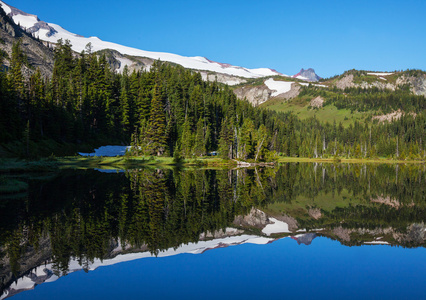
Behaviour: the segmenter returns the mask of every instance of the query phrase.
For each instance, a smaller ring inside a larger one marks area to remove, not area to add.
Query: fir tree
[[[201,156],[205,155],[206,151],[205,145],[204,126],[204,121],[201,117],[197,122],[196,129],[194,140],[193,152],[195,156]]]
[[[167,144],[166,139],[166,122],[165,118],[164,105],[161,93],[161,87],[158,82],[154,87],[153,96],[151,107],[150,115],[148,123],[148,127],[146,132],[147,140],[147,148],[150,153],[159,156],[163,155],[165,153]]]

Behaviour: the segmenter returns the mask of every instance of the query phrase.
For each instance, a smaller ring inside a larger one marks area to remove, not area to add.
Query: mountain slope
[[[319,84],[312,84],[302,87],[299,94],[291,99],[285,99],[277,97],[262,103],[262,107],[281,112],[291,112],[297,115],[299,119],[305,120],[313,117],[322,122],[336,122],[348,126],[355,122],[368,123],[390,121],[395,121],[406,115],[415,117],[424,111],[426,90],[426,72],[418,70],[411,70],[400,72],[376,72],[360,70],[351,70],[340,75],[324,81]]]
[[[426,96],[426,73],[419,70],[409,70],[402,72],[373,72],[361,70],[351,70],[345,72],[341,75],[326,81],[331,85],[333,85],[340,89],[344,90],[346,88],[360,88],[365,89],[376,88],[382,90],[390,90],[394,91],[403,88],[407,86],[413,94]]]
[[[268,78],[252,79],[240,84],[234,88],[234,92],[240,100],[245,99],[254,106],[258,106],[272,99],[276,99],[280,101],[286,101],[294,98],[298,96],[302,87],[310,85],[314,87],[325,87],[325,85],[312,83],[308,82],[304,79],[279,76],[275,76],[272,78]]]
[[[284,75],[274,70],[266,68],[249,69],[213,61],[201,56],[191,57],[187,57],[169,53],[144,51],[110,42],[103,41],[96,37],[84,37],[70,32],[58,25],[41,21],[36,15],[32,15],[21,11],[1,1],[0,5],[3,9],[12,19],[29,33],[41,40],[52,43],[56,43],[60,39],[66,40],[67,39],[71,42],[73,50],[77,52],[83,51],[88,43],[91,43],[94,51],[109,49],[115,50],[123,54],[132,56],[143,57],[175,63],[190,69],[201,70],[246,78],[255,78],[267,76]]]
[[[43,42],[38,41],[20,27],[15,24],[6,14],[3,10],[0,9],[0,50],[2,50],[4,58],[2,63],[9,68],[13,44],[20,40],[22,44],[21,48],[26,58],[26,63],[23,68],[24,74],[28,75],[34,72],[34,70],[38,68],[44,76],[50,76],[53,70],[54,58],[53,51],[41,43]]]

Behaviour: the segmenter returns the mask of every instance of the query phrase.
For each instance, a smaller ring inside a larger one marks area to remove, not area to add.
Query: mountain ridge
[[[250,69],[238,66],[234,66],[229,64],[216,62],[201,56],[187,57],[171,53],[147,51],[125,46],[110,42],[104,41],[92,36],[87,38],[77,34],[72,33],[66,30],[59,25],[42,21],[35,15],[29,14],[11,6],[0,0],[0,5],[7,15],[11,17],[16,24],[20,23],[20,26],[35,37],[46,42],[55,43],[60,39],[66,40],[70,40],[73,50],[77,52],[83,51],[88,43],[91,43],[94,51],[109,49],[115,50],[124,55],[128,55],[148,58],[175,63],[181,65],[186,68],[203,71],[215,72],[221,74],[229,75],[246,78],[256,78],[268,76],[285,75],[269,68],[258,68]]]
[[[22,71],[27,77],[38,68],[43,75],[48,77],[52,74],[54,62],[54,56],[53,51],[44,45],[43,42],[37,40],[32,37],[32,35],[24,30],[19,26],[8,16],[4,10],[0,9],[0,50],[3,51],[2,60],[1,64],[8,68],[10,65],[13,43],[14,44],[20,41],[25,58],[25,60]]]

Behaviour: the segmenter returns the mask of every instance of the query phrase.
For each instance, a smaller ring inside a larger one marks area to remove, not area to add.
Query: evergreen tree
[[[197,122],[196,129],[194,140],[193,152],[195,156],[201,156],[205,155],[206,151],[205,145],[204,126],[204,121],[201,117]]]
[[[18,102],[22,102],[24,98],[25,94],[25,88],[24,77],[22,73],[22,69],[24,64],[25,57],[21,48],[22,42],[20,38],[16,43],[14,43],[12,47],[12,51],[10,63],[9,82],[11,83],[12,89],[18,101]]]
[[[153,96],[151,107],[150,115],[148,123],[148,127],[146,133],[147,148],[150,153],[155,155],[160,156],[164,154],[166,150],[166,122],[165,118],[164,105],[161,92],[161,87],[158,82],[154,87]]]

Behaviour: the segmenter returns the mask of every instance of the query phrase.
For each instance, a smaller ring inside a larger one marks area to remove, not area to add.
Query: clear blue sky
[[[267,1],[199,0],[195,1],[173,0],[96,1],[80,0],[69,1],[37,0],[6,0],[5,2],[26,12],[38,15],[41,20],[58,24],[70,31],[85,36],[97,36],[101,39],[145,50],[168,52],[188,56],[204,56],[212,60],[250,68],[268,67],[289,75],[295,74],[302,68],[313,67],[321,77],[329,77],[352,68],[382,71],[389,71],[411,68],[426,69],[426,1],[420,0],[392,1],[343,1],[310,1]]]

